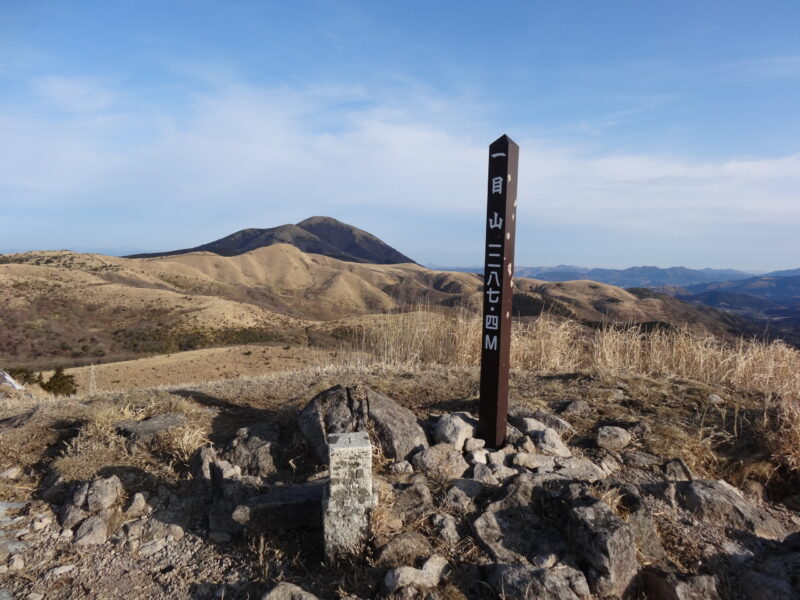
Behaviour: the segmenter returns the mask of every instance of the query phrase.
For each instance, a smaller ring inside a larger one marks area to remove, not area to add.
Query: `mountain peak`
[[[213,252],[222,256],[233,256],[278,243],[290,244],[307,253],[319,254],[344,261],[364,263],[383,264],[413,263],[415,262],[370,233],[331,217],[321,216],[313,216],[295,224],[288,224],[266,229],[251,228],[243,229],[218,240],[192,248],[163,252],[131,255],[127,258],[148,258],[175,255],[201,251]]]

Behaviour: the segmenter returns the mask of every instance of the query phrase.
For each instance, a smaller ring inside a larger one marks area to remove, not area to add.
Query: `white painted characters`
[[[502,194],[503,178],[501,175],[496,177],[492,178],[492,194]]]

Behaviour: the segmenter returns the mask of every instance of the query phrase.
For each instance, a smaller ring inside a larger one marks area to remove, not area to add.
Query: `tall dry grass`
[[[767,343],[741,340],[734,345],[686,330],[662,330],[646,331],[638,327],[608,327],[592,330],[576,322],[544,315],[534,321],[514,324],[512,328],[511,357],[512,367],[547,374],[560,373],[578,370],[598,370],[614,373],[633,373],[653,376],[682,378],[758,392],[777,397],[800,399],[800,351],[780,342]],[[374,360],[388,364],[432,364],[474,366],[480,362],[480,317],[466,309],[440,310],[426,309],[391,315],[355,330],[347,345],[371,356]]]
[[[717,386],[762,394],[765,402],[763,433],[766,443],[783,464],[794,470],[800,470],[800,352],[784,343],[739,340],[736,344],[726,343],[712,336],[695,333],[687,329],[646,331],[638,327],[608,327],[592,330],[576,322],[543,315],[534,321],[514,324],[512,328],[511,355],[512,368],[552,374],[582,370],[695,380]],[[423,307],[416,311],[389,315],[355,331],[350,344],[382,364],[414,366],[435,364],[466,366],[478,366],[480,361],[481,322],[477,314],[465,308],[446,310]]]

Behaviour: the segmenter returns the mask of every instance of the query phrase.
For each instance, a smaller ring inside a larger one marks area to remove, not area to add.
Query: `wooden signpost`
[[[501,447],[505,439],[508,407],[513,270],[519,146],[504,134],[489,146],[489,157],[484,275],[484,294],[481,341],[482,348],[479,415],[479,436],[486,441],[487,446],[495,448]]]

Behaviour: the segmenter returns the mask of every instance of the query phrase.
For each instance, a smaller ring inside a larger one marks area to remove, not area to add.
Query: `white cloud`
[[[71,112],[86,113],[101,111],[110,107],[113,101],[113,95],[107,88],[91,80],[58,76],[44,76],[34,80],[33,86],[37,93],[48,102],[57,108]]]
[[[197,94],[179,109],[159,106],[116,107],[114,116],[97,116],[118,94],[71,80],[48,78],[40,87],[50,98],[75,111],[69,118],[53,120],[33,112],[0,120],[4,143],[0,150],[0,205],[27,202],[32,206],[84,209],[102,205],[111,222],[115,209],[127,216],[115,218],[129,228],[144,228],[161,219],[163,227],[176,227],[163,216],[180,214],[185,228],[231,218],[238,213],[247,225],[266,226],[315,214],[337,216],[355,208],[388,210],[422,220],[434,215],[455,219],[460,214],[480,215],[485,201],[486,146],[489,141],[465,134],[479,118],[462,104],[417,92],[410,103],[388,97],[367,104],[366,98],[375,97],[361,89],[335,88],[264,90],[224,81],[212,92]],[[743,158],[699,163],[675,157],[588,152],[583,149],[522,137],[521,144],[520,189],[520,221],[526,223],[619,228],[668,235],[672,232],[717,233],[728,224],[800,225],[800,155],[771,158]],[[113,240],[117,243],[134,244],[136,240]]]

